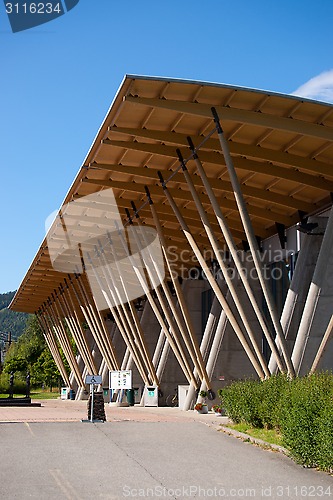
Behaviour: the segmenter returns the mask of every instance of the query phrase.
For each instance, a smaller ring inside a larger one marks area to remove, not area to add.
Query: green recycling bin
[[[134,389],[127,389],[127,401],[129,405],[130,406],[134,406],[135,402],[135,396]]]

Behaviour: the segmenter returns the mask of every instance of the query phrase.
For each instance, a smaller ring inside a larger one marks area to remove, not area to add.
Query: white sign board
[[[98,385],[102,383],[102,376],[100,375],[87,375],[85,379],[85,383],[88,384],[94,384]]]
[[[109,384],[109,388],[113,390],[120,389],[132,389],[132,370],[123,370],[119,371],[110,371]]]

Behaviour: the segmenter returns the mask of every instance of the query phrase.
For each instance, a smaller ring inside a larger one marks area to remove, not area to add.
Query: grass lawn
[[[255,438],[260,439],[271,444],[275,444],[281,446],[282,446],[282,437],[275,429],[254,428],[245,423],[233,424],[227,426],[238,431],[249,435]]]
[[[55,389],[53,392],[47,391],[40,389],[33,389],[30,394],[31,399],[56,399],[60,397],[60,396],[59,392]],[[25,397],[25,394],[14,394],[14,398],[17,397]],[[0,398],[8,398],[8,394],[0,394]]]

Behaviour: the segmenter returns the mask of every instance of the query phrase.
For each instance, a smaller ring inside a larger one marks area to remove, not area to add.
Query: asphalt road
[[[331,476],[314,470],[302,468],[280,453],[263,450],[256,446],[239,440],[198,422],[128,422],[124,421],[96,424],[76,422],[64,423],[0,423],[1,466],[0,471],[0,499],[21,499],[55,500],[147,498],[263,498],[278,499],[321,498],[326,499],[333,498],[333,480]]]

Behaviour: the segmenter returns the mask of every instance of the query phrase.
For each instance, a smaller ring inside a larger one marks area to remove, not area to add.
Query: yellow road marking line
[[[55,481],[64,494],[68,500],[81,500],[79,496],[77,494],[74,488],[64,476],[61,471],[60,469],[49,469],[49,471]]]
[[[36,437],[30,426],[28,422],[24,422],[25,425],[31,434],[32,436]]]

